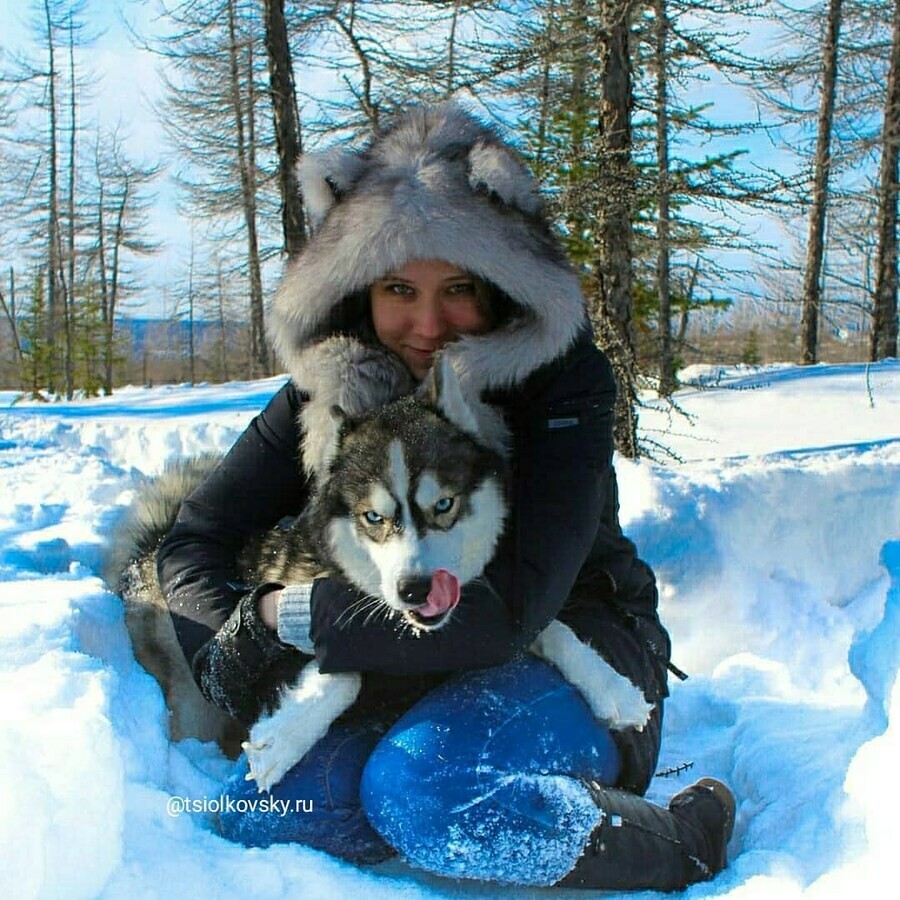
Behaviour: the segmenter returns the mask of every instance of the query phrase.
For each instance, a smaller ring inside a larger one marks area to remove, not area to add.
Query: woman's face
[[[488,330],[490,324],[485,306],[483,287],[474,276],[452,264],[438,260],[416,260],[378,280],[371,287],[371,312],[376,335],[383,344],[401,358],[416,378],[421,380],[431,367],[434,354],[450,342],[465,334],[477,334]]]

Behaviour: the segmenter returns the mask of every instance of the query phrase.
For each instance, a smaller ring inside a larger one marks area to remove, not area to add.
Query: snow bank
[[[898,757],[900,622],[900,364],[690,371],[694,384],[678,393],[679,414],[648,398],[641,429],[684,461],[619,463],[623,523],[659,575],[663,615],[673,634],[676,661],[692,678],[671,687],[661,768],[693,763],[692,770],[653,781],[650,794],[661,801],[701,773],[722,777],[734,786],[739,803],[731,866],[714,883],[694,886],[686,897],[846,897],[863,883],[868,897],[879,897],[898,835],[892,766]],[[4,789],[4,814],[0,819],[0,884],[15,897],[252,896],[527,896],[533,892],[445,882],[393,862],[365,872],[298,846],[252,851],[225,843],[212,832],[210,812],[172,815],[171,797],[216,801],[230,765],[213,747],[192,741],[168,743],[160,689],[133,659],[119,601],[98,579],[102,545],[141,472],[156,472],[169,457],[227,447],[281,382],[272,380],[220,387],[130,388],[110,398],[66,404],[12,404],[12,394],[0,394],[0,776]]]

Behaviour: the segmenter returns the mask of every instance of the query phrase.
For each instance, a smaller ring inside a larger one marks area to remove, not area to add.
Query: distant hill
[[[140,356],[148,349],[157,355],[169,349],[173,355],[180,355],[186,351],[190,337],[190,326],[187,320],[135,317],[121,317],[116,320],[116,328],[120,338],[127,338],[135,356]],[[194,320],[193,324],[195,345],[199,346],[218,333],[219,323],[214,320]],[[244,329],[244,323],[229,323],[228,328],[232,335]]]

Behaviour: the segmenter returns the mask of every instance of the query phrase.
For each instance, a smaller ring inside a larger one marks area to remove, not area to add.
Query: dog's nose
[[[426,603],[431,587],[431,579],[427,577],[416,577],[405,579],[398,584],[398,593],[400,600],[411,608],[416,608]]]

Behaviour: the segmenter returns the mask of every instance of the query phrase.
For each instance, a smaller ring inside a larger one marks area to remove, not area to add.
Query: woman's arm
[[[348,618],[346,611],[359,595],[339,579],[318,580],[312,594],[310,633],[322,671],[371,671],[395,674],[485,667],[504,663],[528,646],[536,634],[558,614],[599,534],[612,546],[632,554],[610,511],[614,481],[611,467],[614,384],[607,360],[592,347],[578,346],[532,389],[524,392],[510,408],[515,441],[511,523],[484,578],[467,586],[450,622],[441,630],[417,636],[397,629],[390,621]]]
[[[305,504],[309,490],[298,460],[299,435],[296,420],[300,398],[292,385],[286,384],[249,426],[210,477],[183,503],[175,525],[160,545],[157,556],[158,575],[180,645],[205,696],[240,719],[253,722],[276,681],[298,666],[297,651],[281,643],[257,618],[257,601],[272,586],[251,586],[236,582],[236,560],[248,539],[268,529],[286,515],[297,513]]]

